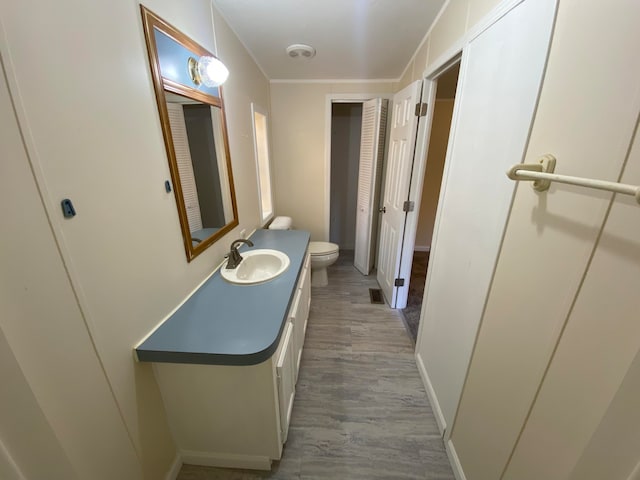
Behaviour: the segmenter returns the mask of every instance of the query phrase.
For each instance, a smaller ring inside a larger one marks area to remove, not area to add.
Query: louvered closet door
[[[178,167],[183,198],[186,209],[190,232],[203,229],[197,190],[188,140],[182,105],[177,103],[167,103],[170,125],[176,157]]]
[[[373,99],[363,103],[358,185],[356,221],[356,232],[354,258],[354,265],[363,275],[368,275],[373,267],[375,258],[378,217],[377,209],[379,201],[382,172],[388,101],[381,99]]]

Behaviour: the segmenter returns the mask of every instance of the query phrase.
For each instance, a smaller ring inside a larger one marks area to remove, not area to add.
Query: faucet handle
[[[230,252],[224,257],[229,259],[226,268],[229,269],[235,269],[239,265],[243,258],[238,251],[237,246],[238,244],[245,243],[251,247],[253,247],[253,243],[249,240],[243,239],[239,239],[231,242]]]
[[[247,239],[238,239],[233,241],[230,248],[231,248],[231,250],[237,249],[237,244],[244,243],[246,243],[249,247],[253,247],[254,246],[253,242]]]

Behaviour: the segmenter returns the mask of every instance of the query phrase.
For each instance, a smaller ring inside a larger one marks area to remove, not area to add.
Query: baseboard
[[[176,453],[176,456],[170,468],[166,474],[163,480],[176,480],[178,476],[183,463],[180,455]]]
[[[420,354],[416,352],[416,363],[431,405],[441,435],[445,437],[446,423],[443,413],[440,408],[436,395]],[[467,480],[451,439],[445,439],[445,449],[456,480]]]
[[[439,429],[441,436],[444,436],[446,426],[446,422],[435,393],[422,359],[420,353],[416,353],[416,363],[421,377],[430,403]]]
[[[197,465],[230,468],[239,468],[257,470],[271,470],[271,458],[264,456],[258,456],[231,454],[213,453],[206,452],[188,451],[182,450],[180,454],[183,463]]]
[[[430,245],[422,246],[415,245],[414,247],[414,251],[421,252],[430,252]]]
[[[450,439],[445,443],[445,448],[456,480],[467,480],[458,457],[451,439]]]

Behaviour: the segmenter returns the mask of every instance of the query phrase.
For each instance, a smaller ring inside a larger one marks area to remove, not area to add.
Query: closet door
[[[376,247],[376,236],[378,221],[377,207],[379,203],[380,189],[383,162],[388,100],[384,99],[373,99],[363,103],[362,121],[356,219],[356,233],[354,257],[354,265],[363,275],[368,275],[373,266]]]
[[[202,229],[203,225],[200,211],[199,201],[191,155],[188,140],[184,115],[182,105],[178,103],[167,103],[171,132],[173,137],[176,159],[180,176],[180,182],[189,225],[189,229],[191,233]]]
[[[417,347],[418,361],[424,365],[442,428],[450,432],[464,384],[477,333],[483,313],[516,185],[508,180],[505,173],[509,166],[520,161],[525,153],[547,57],[556,5],[554,0],[528,0],[519,4],[464,46],[456,103],[447,152],[441,197],[439,203]],[[494,471],[490,474],[485,472],[471,478],[498,478]]]

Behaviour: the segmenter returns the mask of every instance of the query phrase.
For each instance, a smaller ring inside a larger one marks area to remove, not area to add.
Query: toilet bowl
[[[339,256],[339,245],[328,242],[319,242],[311,241],[309,245],[311,272],[311,285],[315,287],[327,286],[328,282],[327,267],[332,266]],[[269,229],[276,230],[288,230],[292,228],[292,221],[291,217],[277,216],[269,226]]]
[[[311,271],[311,285],[316,287],[327,286],[328,282],[327,268],[335,263],[339,256],[339,248],[336,244],[328,242],[310,242],[309,247]]]

